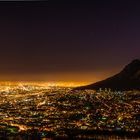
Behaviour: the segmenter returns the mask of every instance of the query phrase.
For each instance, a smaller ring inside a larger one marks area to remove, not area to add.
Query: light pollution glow
[[[0,81],[17,81],[22,82],[20,81],[27,82],[32,82],[46,83],[50,83],[56,85],[58,85],[63,86],[61,85],[70,86],[79,86],[86,85],[91,83],[95,83],[96,82],[104,79],[112,75],[113,75],[119,71],[119,70],[114,69],[116,70],[109,71],[109,70],[100,71],[90,72],[67,72],[59,73],[41,74],[6,74],[0,75]]]
[[[90,83],[84,82],[71,82],[73,81],[69,82],[71,81],[67,82],[57,81],[58,82],[52,81],[44,82],[38,81],[40,82],[34,81],[29,81],[31,82],[27,81],[2,81],[4,82],[0,82],[1,87],[5,89],[4,90],[8,89],[8,87],[12,87],[10,86],[14,87],[26,85],[36,85],[46,87],[52,87],[56,86],[61,87],[74,87],[81,86],[89,84]]]

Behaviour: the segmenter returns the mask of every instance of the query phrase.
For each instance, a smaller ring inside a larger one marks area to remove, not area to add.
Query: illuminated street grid
[[[2,86],[1,84],[0,91],[0,128],[1,132],[12,133],[28,133],[28,134],[32,133],[32,130],[36,130],[41,137],[45,137],[48,133],[57,136],[67,136],[65,129],[95,130],[106,130],[111,131],[115,130],[118,131],[123,130],[128,131],[135,132],[140,130],[140,92],[136,91],[118,92],[107,90],[102,91],[102,90],[97,91],[91,90],[72,90],[71,88],[57,87],[40,86],[34,85],[16,85]]]

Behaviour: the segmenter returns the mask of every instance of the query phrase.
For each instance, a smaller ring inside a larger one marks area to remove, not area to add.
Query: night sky
[[[19,2],[0,2],[0,80],[26,80],[67,81],[85,81],[94,82],[105,78],[120,71],[124,66],[136,58],[140,58],[140,4],[133,1],[122,2],[121,0],[115,1],[88,0],[72,1],[67,0],[63,1],[51,1]]]

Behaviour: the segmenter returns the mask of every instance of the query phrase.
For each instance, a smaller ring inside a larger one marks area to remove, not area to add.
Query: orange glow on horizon
[[[31,85],[36,85],[50,87],[56,86],[63,87],[74,87],[83,86],[89,84],[88,82],[68,82],[56,81],[58,82],[54,81],[47,81],[49,82],[45,81],[46,82],[42,81],[38,81],[40,82],[34,81],[29,81],[31,82],[27,81],[1,81],[0,84],[2,86],[6,86],[6,89],[4,90],[8,90],[10,88],[7,86],[16,86]]]
[[[69,72],[59,73],[41,74],[9,74],[0,75],[0,81],[2,82],[6,82],[25,83],[35,83],[46,84],[62,86],[67,86],[74,87],[79,86],[86,85],[97,82],[98,81],[105,79],[117,73],[120,70],[116,70],[117,69],[113,70],[106,70],[102,71],[88,72]]]

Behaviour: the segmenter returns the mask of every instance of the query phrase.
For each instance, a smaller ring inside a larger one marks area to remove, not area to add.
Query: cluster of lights
[[[35,129],[40,136],[44,137],[51,133],[52,135],[59,136],[68,136],[66,129],[72,130],[76,129],[81,130],[99,130],[116,131],[120,130],[127,131],[136,132],[140,130],[140,121],[139,117],[140,107],[140,91],[117,92],[119,91],[114,92],[110,90],[101,90],[97,91],[91,90],[73,90],[69,86],[69,88],[54,86],[43,86],[35,84],[29,85],[20,83],[16,85],[4,85],[0,86],[0,120],[1,118],[0,126],[0,130],[5,132],[16,133],[27,133],[29,134],[34,132]]]

